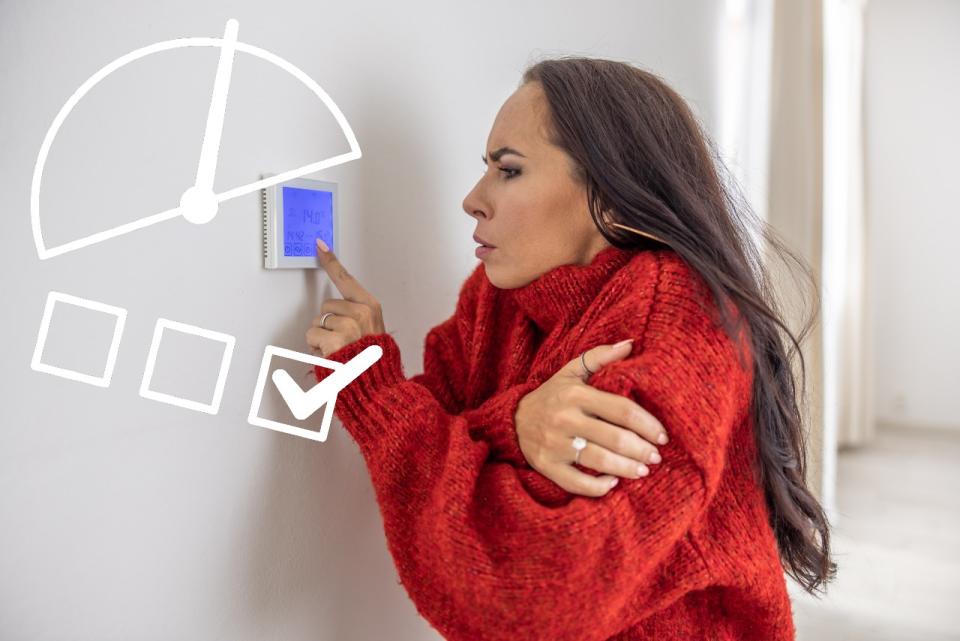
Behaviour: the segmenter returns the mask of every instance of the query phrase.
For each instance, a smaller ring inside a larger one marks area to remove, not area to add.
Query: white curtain
[[[756,213],[772,226],[774,232],[814,269],[815,279],[820,280],[822,200],[822,143],[821,0],[725,0],[719,35],[718,107],[719,116],[718,141],[726,163],[731,167]],[[823,496],[823,439],[821,328],[817,323],[802,345],[806,371],[806,395],[801,401],[808,446],[807,479],[813,493]],[[788,325],[795,335],[811,313],[807,302],[783,262],[774,259],[769,247],[761,247]],[[801,372],[797,358],[793,370],[798,377]]]
[[[824,17],[826,65],[825,71],[824,246],[824,289],[826,326],[825,349],[828,376],[825,401],[827,434],[835,434],[837,446],[859,445],[869,441],[875,432],[872,396],[873,320],[868,312],[871,308],[868,256],[864,174],[863,61],[863,32],[867,0],[826,0]]]
[[[716,138],[725,162],[741,186],[753,209],[762,219],[767,220],[770,98],[770,77],[773,0],[725,0],[718,37],[717,74],[717,87],[718,121]],[[755,243],[759,244],[761,238],[754,238]]]
[[[808,432],[808,481],[831,516],[833,512],[837,446],[866,442],[873,433],[871,364],[872,326],[870,317],[863,174],[862,37],[866,0],[725,0],[718,41],[718,144],[756,212],[770,224],[775,232],[813,268],[822,301],[821,316],[802,346],[808,374],[803,410]],[[813,311],[783,262],[772,260],[767,258],[789,326],[796,333]]]

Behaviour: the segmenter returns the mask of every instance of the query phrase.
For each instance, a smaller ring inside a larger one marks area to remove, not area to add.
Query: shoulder
[[[730,325],[726,327],[707,279],[672,250],[643,251],[623,267],[623,301],[615,318],[608,318],[593,344],[611,343],[626,337],[635,337],[633,349],[626,359],[604,366],[598,374],[608,377],[600,380],[623,378],[628,389],[634,390],[639,403],[667,425],[671,423],[684,445],[698,459],[708,451],[703,444],[711,443],[719,447],[729,438],[732,423],[744,415],[752,395],[753,367],[748,328],[734,305],[727,302]],[[705,458],[700,461],[706,466],[715,464]]]
[[[602,313],[608,319],[616,319],[626,324],[627,328],[635,332],[641,332],[656,315],[671,312],[675,315],[693,311],[686,308],[688,303],[704,311],[709,307],[710,290],[702,276],[671,248],[639,251],[621,268],[598,298]]]
[[[615,324],[627,330],[637,341],[636,348],[643,350],[670,349],[694,350],[709,349],[721,353],[724,358],[739,360],[749,357],[749,331],[736,305],[721,293],[728,316],[729,325],[724,325],[721,306],[703,275],[671,248],[639,252],[620,270],[608,293],[604,325]]]
[[[662,294],[684,296],[690,298],[700,298],[709,294],[709,289],[702,275],[673,250],[667,249],[640,251],[625,265],[617,277],[622,281],[633,285],[626,290],[632,298],[659,298]]]

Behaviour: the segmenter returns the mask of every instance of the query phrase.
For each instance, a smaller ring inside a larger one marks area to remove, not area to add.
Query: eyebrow
[[[495,151],[490,152],[490,156],[493,161],[499,161],[502,156],[506,154],[513,154],[522,157],[526,158],[522,153],[510,147],[505,147],[500,148]],[[487,160],[485,155],[481,155],[481,159],[484,164],[486,164]]]

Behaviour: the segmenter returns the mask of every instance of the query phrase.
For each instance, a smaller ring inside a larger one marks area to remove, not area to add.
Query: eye
[[[501,167],[500,171],[504,172],[507,174],[505,179],[508,180],[515,177],[521,173],[521,170],[512,168],[505,167]],[[484,169],[483,173],[486,174],[487,164],[487,159],[485,155],[481,155],[481,160],[484,165]]]

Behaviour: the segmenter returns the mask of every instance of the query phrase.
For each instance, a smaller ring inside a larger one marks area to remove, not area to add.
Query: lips
[[[481,238],[475,234],[473,236],[473,240],[479,244],[484,246],[493,248],[494,246],[488,242]]]

